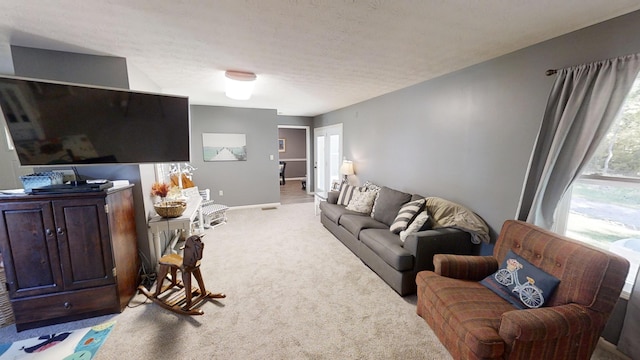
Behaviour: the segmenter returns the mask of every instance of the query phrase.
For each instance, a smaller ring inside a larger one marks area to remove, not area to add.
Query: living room
[[[213,199],[234,207],[267,206],[279,203],[279,193],[277,161],[270,160],[269,155],[277,155],[277,126],[282,125],[299,125],[313,128],[342,123],[344,131],[344,156],[354,162],[356,181],[363,182],[369,180],[405,191],[440,196],[463,204],[479,214],[489,225],[494,240],[505,219],[513,219],[517,211],[528,166],[554,77],[545,75],[545,70],[562,68],[640,52],[640,12],[636,11],[520,49],[516,48],[497,58],[483,59],[481,49],[477,49],[479,60],[474,64],[425,81],[416,78],[415,85],[315,116],[279,115],[277,109],[265,109],[202,105],[191,105],[192,165],[199,170],[194,173],[194,180],[200,187],[212,189]],[[205,162],[202,158],[202,132],[245,133],[248,140],[248,160],[240,164]],[[9,75],[34,76],[33,70],[11,71],[15,63],[39,63],[51,79],[60,75],[59,54],[37,49],[36,43],[7,43],[2,46],[16,45],[16,52],[3,52],[0,60],[2,72]],[[125,58],[127,82],[117,85],[126,88],[158,91],[145,84],[142,70],[136,70]],[[109,62],[112,57],[92,55],[84,56],[66,50],[67,55],[62,62],[93,64]],[[114,76],[110,69],[100,65],[104,71],[93,72],[92,77],[101,81],[113,80]],[[148,185],[137,174],[130,180],[146,190],[138,190],[140,199],[146,198]],[[12,172],[9,179],[2,178],[2,188],[19,186],[17,175]],[[15,169],[13,162],[4,158],[1,167]],[[82,82],[76,77],[67,75],[67,81]],[[14,57],[18,51],[24,56],[18,62]],[[144,252],[145,242],[141,239],[140,246]],[[119,69],[116,78],[123,76]],[[125,179],[127,174],[117,174]]]

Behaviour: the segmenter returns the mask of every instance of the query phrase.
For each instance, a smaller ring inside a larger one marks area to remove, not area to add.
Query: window
[[[632,265],[623,292],[630,293],[640,262],[640,77],[638,77],[617,118],[595,154],[583,171],[579,179],[575,181],[566,199],[570,198],[565,227],[566,236],[601,247],[627,258]]]

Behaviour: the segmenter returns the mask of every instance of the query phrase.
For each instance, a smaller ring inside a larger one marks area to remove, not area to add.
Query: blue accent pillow
[[[544,306],[547,301],[552,295],[560,281],[560,280],[536,267],[523,258],[517,255],[510,250],[498,271],[479,282],[515,306],[520,309],[537,308]]]

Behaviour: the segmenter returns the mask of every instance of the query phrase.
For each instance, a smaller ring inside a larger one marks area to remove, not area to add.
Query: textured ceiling
[[[640,4],[637,0],[466,0],[139,0],[0,0],[0,56],[7,56],[9,44],[47,49],[124,57],[129,65],[145,74],[162,92],[189,96],[192,104],[278,109],[279,114],[312,116],[334,110],[427,80],[638,9]],[[224,71],[228,69],[256,72],[258,77],[253,96],[249,101],[229,100],[224,95]]]

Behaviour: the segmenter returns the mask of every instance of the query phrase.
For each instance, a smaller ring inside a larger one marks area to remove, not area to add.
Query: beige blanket
[[[472,242],[476,244],[483,242],[489,243],[490,239],[488,226],[481,218],[470,210],[463,206],[441,198],[435,197],[428,197],[426,200],[426,209],[433,221],[433,228],[443,228],[447,227],[456,228],[467,232],[472,235]]]

